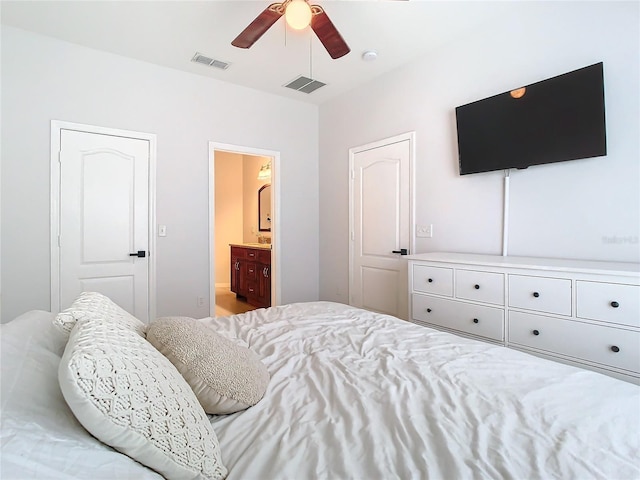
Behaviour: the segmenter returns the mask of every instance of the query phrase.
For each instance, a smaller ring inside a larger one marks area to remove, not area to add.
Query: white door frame
[[[353,305],[352,294],[354,278],[354,245],[355,235],[354,202],[354,189],[353,180],[355,155],[362,152],[402,141],[409,140],[410,149],[409,170],[409,213],[410,217],[409,254],[415,254],[415,192],[415,131],[412,131],[349,149],[349,248],[349,304]]]
[[[60,219],[60,171],[59,154],[61,143],[61,130],[72,130],[82,132],[131,138],[149,141],[149,186],[148,248],[149,252],[148,263],[148,288],[149,322],[156,318],[156,238],[155,233],[156,211],[156,169],[157,147],[156,135],[147,133],[82,124],[56,120],[51,120],[50,201],[50,238],[51,260],[51,277],[50,304],[51,312],[56,313],[60,312],[60,250],[59,241]]]
[[[267,157],[271,157],[271,202],[273,214],[273,222],[271,226],[272,247],[271,254],[271,306],[280,305],[281,300],[280,263],[280,244],[279,240],[280,230],[280,167],[280,152],[250,147],[222,143],[210,141],[209,146],[209,271],[210,297],[210,316],[215,318],[215,252],[214,248],[215,236],[215,152],[220,151],[237,154]]]

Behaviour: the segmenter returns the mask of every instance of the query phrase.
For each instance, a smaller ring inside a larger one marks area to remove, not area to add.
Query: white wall
[[[416,131],[416,224],[434,224],[433,239],[417,239],[417,253],[437,250],[501,254],[502,232],[503,172],[458,176],[455,113],[457,106],[601,61],[604,65],[608,152],[606,157],[533,167],[511,173],[510,231],[509,254],[638,262],[640,258],[640,171],[638,134],[640,130],[639,59],[639,4],[635,2],[523,2],[519,17],[502,18],[350,93],[320,106],[320,298],[348,303],[348,149],[407,131]]]
[[[243,241],[246,243],[253,243],[258,242],[258,233],[260,233],[258,229],[258,189],[271,181],[258,180],[257,176],[261,166],[265,163],[269,161],[268,157],[255,156],[251,155],[243,155],[243,217]]]
[[[230,286],[230,243],[242,243],[243,235],[243,155],[228,152],[218,151],[215,154],[215,233],[214,249],[215,253],[215,284],[221,286]]]
[[[50,309],[49,210],[49,149],[50,123],[52,119],[153,133],[157,134],[157,223],[167,225],[167,237],[157,239],[157,315],[208,316],[209,304],[197,308],[196,298],[209,296],[208,221],[208,141],[280,151],[281,212],[282,230],[278,240],[282,248],[280,279],[282,303],[318,299],[318,111],[317,107],[190,74],[93,50],[4,26],[1,33],[2,155],[2,263],[1,268],[3,293],[2,320],[6,321],[29,309]]]

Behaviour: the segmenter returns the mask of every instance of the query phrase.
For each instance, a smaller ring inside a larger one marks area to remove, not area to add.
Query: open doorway
[[[278,263],[279,246],[277,240],[279,217],[278,173],[279,153],[258,149],[210,142],[209,150],[210,166],[209,211],[210,251],[210,280],[211,316],[221,316],[240,313],[262,307],[277,305],[279,300]]]

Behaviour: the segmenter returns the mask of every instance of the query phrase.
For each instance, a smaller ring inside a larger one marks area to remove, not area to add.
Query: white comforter
[[[470,340],[339,304],[319,302],[284,306],[228,317],[202,320],[217,331],[253,348],[267,366],[272,377],[264,398],[255,406],[240,413],[212,418],[230,479],[372,479],[569,478],[640,479],[640,387],[605,376],[533,357],[520,352]],[[74,419],[57,388],[57,362],[62,351],[48,325],[51,315],[40,312],[19,320],[29,328],[9,324],[2,327],[2,478],[153,478],[157,475],[90,437]]]

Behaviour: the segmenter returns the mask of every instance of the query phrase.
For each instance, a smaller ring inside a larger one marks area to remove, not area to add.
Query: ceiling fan
[[[310,24],[312,29],[333,59],[337,59],[349,53],[350,49],[321,6],[309,4],[309,0],[284,0],[283,2],[271,4],[263,11],[230,43],[235,46],[241,48],[250,48],[281,16],[285,15],[290,26],[301,29]],[[297,13],[302,13],[303,19],[299,26],[293,25],[289,17]]]

